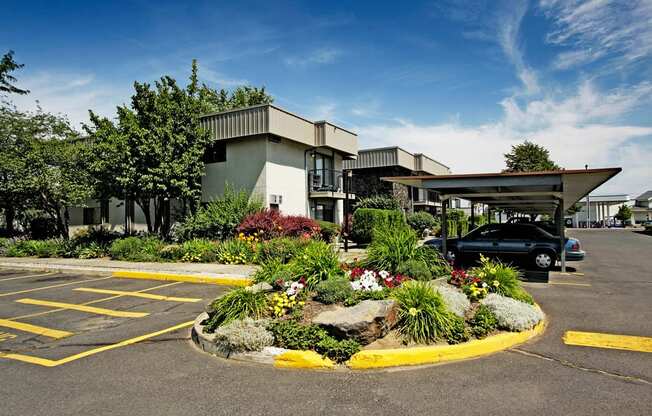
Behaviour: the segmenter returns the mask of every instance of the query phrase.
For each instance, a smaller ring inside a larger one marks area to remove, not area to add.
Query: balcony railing
[[[343,180],[342,171],[329,169],[317,169],[309,171],[309,187],[311,192],[341,192],[343,188]]]

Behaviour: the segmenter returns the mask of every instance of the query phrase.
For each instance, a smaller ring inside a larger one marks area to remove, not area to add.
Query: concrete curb
[[[373,350],[363,350],[355,354],[344,365],[350,369],[354,370],[377,369],[435,364],[478,358],[511,348],[528,341],[542,334],[547,326],[546,317],[533,328],[522,332],[508,332],[495,335],[479,340],[473,340],[462,344],[418,347],[401,349]],[[284,368],[330,370],[342,368],[329,359],[324,357],[313,351],[284,350],[278,349],[274,352],[266,351],[258,353],[234,354],[230,356],[218,348],[214,341],[214,335],[204,333],[201,323],[208,317],[208,313],[202,313],[195,321],[192,332],[192,339],[195,344],[204,351],[225,358],[233,358],[243,361],[254,361],[273,365],[278,368]]]

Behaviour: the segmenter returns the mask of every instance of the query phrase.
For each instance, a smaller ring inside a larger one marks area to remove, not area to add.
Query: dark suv
[[[559,238],[554,236],[536,225],[532,224],[512,223],[514,224],[489,224],[480,227],[460,238],[447,239],[447,258],[458,263],[475,262],[481,254],[490,257],[497,257],[504,261],[532,267],[538,270],[550,270],[559,258],[560,248]],[[579,240],[567,237],[565,247],[567,261],[578,261],[583,260],[585,254],[581,249]],[[441,239],[428,240],[425,244],[441,250]]]

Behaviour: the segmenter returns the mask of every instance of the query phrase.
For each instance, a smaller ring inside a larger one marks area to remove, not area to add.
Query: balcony
[[[311,198],[329,198],[344,199],[345,197],[343,186],[343,176],[342,171],[330,169],[315,169],[309,171],[309,192]],[[349,198],[353,198],[352,193]]]

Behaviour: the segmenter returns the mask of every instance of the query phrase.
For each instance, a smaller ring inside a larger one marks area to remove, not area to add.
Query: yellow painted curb
[[[152,280],[173,281],[191,283],[210,284],[236,286],[249,286],[253,283],[252,279],[237,277],[216,277],[193,274],[186,274],[164,273],[157,272],[135,271],[121,270],[112,273],[112,277],[119,278]]]
[[[529,331],[502,333],[480,340],[473,340],[462,344],[382,350],[363,350],[353,355],[346,365],[352,369],[364,369],[432,364],[480,357],[513,347],[543,333],[545,326],[545,319]]]
[[[280,354],[274,358],[274,366],[278,368],[293,368],[316,369],[332,369],[335,367],[335,363],[328,358],[324,358],[319,354],[313,351],[305,351],[293,350]]]

